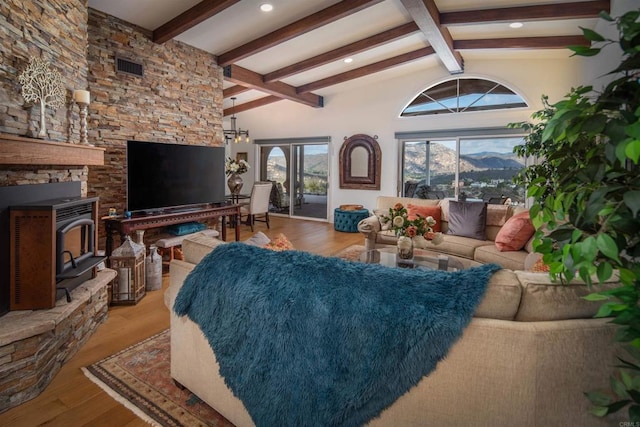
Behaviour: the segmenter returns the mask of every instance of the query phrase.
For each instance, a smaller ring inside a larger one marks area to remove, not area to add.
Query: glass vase
[[[414,257],[414,247],[413,242],[411,238],[404,236],[398,238],[397,246],[398,250],[397,254],[399,259],[406,260],[412,260]]]

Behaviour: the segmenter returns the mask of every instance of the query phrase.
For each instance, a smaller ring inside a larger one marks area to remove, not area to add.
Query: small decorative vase
[[[236,173],[232,173],[229,177],[227,181],[227,184],[230,190],[233,195],[238,195],[243,185],[242,179],[240,175]]]
[[[136,230],[136,236],[137,240],[136,243],[138,243],[140,245],[145,246],[144,241],[144,236],[145,230]]]
[[[399,237],[397,242],[398,252],[398,258],[405,260],[412,260],[414,256],[414,249],[413,242],[411,238],[404,236]]]
[[[146,257],[145,262],[146,283],[145,286],[146,290],[149,291],[158,290],[162,288],[162,258],[159,254],[155,245],[150,245],[150,249],[149,256]]]

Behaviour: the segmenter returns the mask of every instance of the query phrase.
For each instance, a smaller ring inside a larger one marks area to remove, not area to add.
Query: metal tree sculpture
[[[26,102],[40,102],[40,130],[38,134],[38,138],[45,138],[47,134],[45,120],[45,108],[48,106],[55,109],[63,105],[65,98],[65,89],[62,83],[62,77],[58,71],[49,69],[50,63],[43,59],[35,58],[31,58],[29,65],[23,73],[19,77],[19,81],[22,86],[22,95]]]

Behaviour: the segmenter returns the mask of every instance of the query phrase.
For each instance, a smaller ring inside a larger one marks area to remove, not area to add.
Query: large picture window
[[[464,131],[457,135],[452,131],[439,136],[435,132],[430,136],[426,132],[423,137],[397,134],[400,144],[400,192],[402,196],[409,197],[437,199],[446,198],[461,198],[465,197],[469,200],[481,200],[492,203],[509,203],[516,205],[525,203],[525,188],[514,184],[512,178],[526,166],[525,161],[513,154],[513,148],[524,143],[521,135],[503,135],[514,132],[506,129],[501,132],[494,130],[485,130],[469,131]]]

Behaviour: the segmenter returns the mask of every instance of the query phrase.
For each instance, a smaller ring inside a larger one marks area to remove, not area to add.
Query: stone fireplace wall
[[[17,77],[24,71],[32,57],[47,59],[53,68],[61,74],[67,92],[65,105],[54,111],[47,107],[46,118],[49,141],[79,142],[78,107],[72,101],[73,89],[87,89],[87,59],[88,37],[87,31],[88,7],[88,0],[4,0],[1,7],[0,26],[3,30],[0,35],[0,132],[25,136],[35,136],[39,130],[40,106],[25,103],[21,95],[21,86]]]
[[[126,203],[125,160],[127,140],[206,145],[221,145],[223,140],[222,123],[222,69],[217,64],[213,55],[178,42],[170,41],[161,45],[152,42],[150,32],[98,11],[89,8],[89,84],[92,95],[89,124],[89,139],[105,149],[105,167],[92,167],[89,179],[89,193],[100,197],[100,215],[106,215],[109,208],[115,208],[119,212],[124,212]],[[115,72],[115,56],[142,63],[145,75],[141,77]],[[104,238],[100,244],[104,248]]]
[[[65,105],[55,110],[46,110],[47,140],[76,145],[79,140],[79,109],[72,101],[73,89],[88,89],[91,93],[88,123],[89,142],[105,150],[104,166],[76,166],[52,163],[48,165],[27,164],[0,164],[0,186],[14,186],[55,182],[81,181],[82,195],[100,197],[100,215],[104,215],[111,206],[122,212],[125,207],[125,146],[128,139],[185,144],[221,145],[223,140],[222,121],[222,71],[214,56],[174,41],[159,45],[151,41],[150,32],[88,8],[88,0],[3,0],[0,4],[0,133],[31,137],[39,132],[39,107],[25,104],[18,78],[27,66],[31,57],[46,58],[62,76],[67,93]],[[105,318],[107,310],[107,285],[116,274],[107,268],[98,274],[98,284],[91,280],[73,291],[74,297],[72,304],[63,303],[51,310],[28,312],[12,312],[0,318],[0,412],[31,398],[42,390],[64,362],[70,358]],[[114,63],[116,55],[143,63],[145,74],[142,78],[116,73]],[[102,224],[97,224],[102,236],[97,248],[104,249],[104,233]],[[31,321],[41,319],[49,315],[44,325],[34,326]]]
[[[125,147],[128,139],[183,144],[221,145],[223,140],[222,121],[222,69],[217,65],[215,56],[175,41],[159,45],[151,42],[151,32],[89,8],[87,0],[6,0],[0,7],[0,93],[0,133],[25,136],[36,135],[39,129],[39,107],[26,105],[21,95],[18,77],[33,56],[46,58],[62,74],[67,92],[67,104],[55,111],[47,109],[48,140],[73,143],[79,142],[79,124],[78,107],[71,101],[73,89],[88,89],[91,93],[88,122],[89,142],[105,149],[105,166],[78,167],[26,165],[10,166],[0,164],[0,186],[80,180],[84,196],[100,196],[100,216],[106,215],[109,208],[116,208],[118,212],[124,212],[126,199]],[[115,55],[144,64],[144,77],[137,77],[115,72]],[[100,249],[104,249],[104,232],[100,224]]]
[[[0,34],[0,133],[33,137],[39,130],[40,106],[24,103],[18,78],[27,66],[32,56],[49,60],[52,68],[61,73],[67,93],[65,105],[54,111],[48,108],[46,112],[48,140],[75,143],[79,141],[78,107],[72,103],[73,89],[87,89],[88,0],[5,0],[0,7],[0,27],[4,29]],[[27,165],[14,166],[0,165],[0,186],[46,183],[52,182],[81,181],[83,194],[87,195],[88,169],[79,165],[74,167]]]

